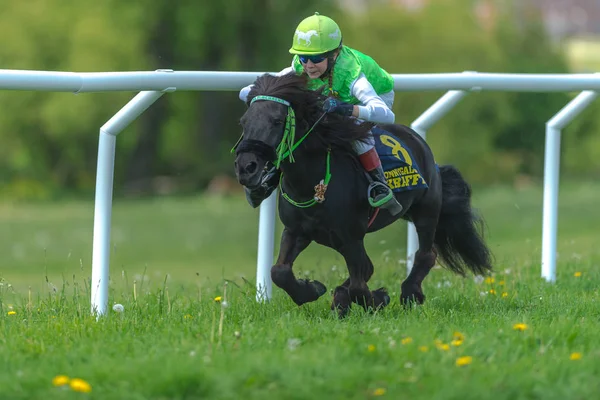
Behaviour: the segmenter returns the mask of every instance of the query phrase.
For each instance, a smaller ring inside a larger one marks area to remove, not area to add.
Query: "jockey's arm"
[[[250,84],[240,90],[239,97],[243,102],[247,102],[247,98],[249,93],[254,85]],[[279,72],[273,74],[271,75],[277,76],[281,76],[294,71],[293,67],[291,66],[286,68],[285,68]]]
[[[355,105],[354,108],[353,116],[366,121],[377,123],[394,123],[395,119],[395,116],[393,112],[383,99],[378,95],[373,87],[367,79],[364,74],[361,74],[353,84],[351,94],[360,101],[360,105]],[[390,95],[394,95],[392,91]]]

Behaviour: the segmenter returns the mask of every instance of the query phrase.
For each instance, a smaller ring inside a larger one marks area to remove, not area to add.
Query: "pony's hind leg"
[[[415,302],[419,304],[423,304],[425,300],[425,296],[422,290],[422,282],[435,264],[437,254],[433,248],[435,232],[438,218],[438,213],[427,210],[427,213],[422,214],[418,212],[413,213],[413,221],[418,234],[419,248],[415,255],[413,266],[410,273],[401,286],[401,291],[400,302],[406,305]]]
[[[282,234],[281,242],[278,259],[276,263],[271,269],[271,278],[276,285],[288,293],[288,294],[297,305],[301,305],[307,302],[315,301],[326,292],[326,287],[320,282],[315,280],[311,281],[304,279],[300,280],[295,277],[292,269],[293,263],[300,253],[310,244],[311,240],[304,236],[296,234],[287,228],[285,228]]]
[[[374,269],[373,265],[366,252],[363,241],[359,240],[345,245],[338,250],[343,256],[347,265],[350,277],[341,285],[335,289],[331,309],[337,311],[340,317],[344,317],[349,311],[352,301],[362,306],[365,310],[382,308],[389,304],[390,299],[385,288],[380,288],[374,291],[370,291],[367,284],[373,273]]]

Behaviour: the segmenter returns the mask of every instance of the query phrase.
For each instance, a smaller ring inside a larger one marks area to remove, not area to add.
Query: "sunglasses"
[[[301,63],[306,64],[309,60],[314,64],[318,64],[322,62],[327,58],[327,54],[320,54],[318,55],[299,55],[299,59]]]

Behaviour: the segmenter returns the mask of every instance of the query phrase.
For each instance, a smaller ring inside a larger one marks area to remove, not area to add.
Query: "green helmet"
[[[308,55],[322,54],[334,50],[340,46],[342,38],[341,32],[337,23],[328,17],[315,13],[315,15],[306,18],[299,24],[294,33],[292,46],[289,51],[291,54]]]

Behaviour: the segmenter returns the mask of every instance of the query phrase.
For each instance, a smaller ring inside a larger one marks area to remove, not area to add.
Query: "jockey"
[[[394,99],[393,78],[370,57],[360,52],[342,44],[342,35],[337,23],[330,18],[316,14],[301,21],[295,31],[292,46],[289,51],[293,56],[292,65],[276,74],[280,76],[292,72],[299,74],[305,73],[309,79],[308,87],[315,90],[325,85],[328,97],[323,106],[324,112],[333,113],[381,124],[394,123],[395,116],[391,109]],[[372,206],[386,208],[394,215],[401,211],[402,207],[395,199],[384,175],[380,159],[376,151],[373,136],[368,143],[356,141],[354,147],[362,166],[368,173],[372,181],[369,187],[369,201]],[[253,85],[249,85],[240,91],[240,99],[245,102]],[[248,200],[261,194],[247,194]]]

